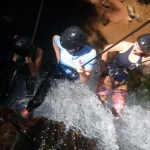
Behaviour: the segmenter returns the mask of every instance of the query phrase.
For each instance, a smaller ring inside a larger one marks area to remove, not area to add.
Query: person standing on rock
[[[99,99],[102,103],[106,103],[106,101],[110,93],[112,92],[112,112],[115,118],[116,117],[121,117],[124,106],[127,93],[127,88],[128,70],[130,70],[139,66],[149,66],[150,64],[150,53],[150,34],[148,33],[142,35],[138,37],[136,42],[134,43],[123,41],[118,44],[102,54],[100,67],[101,71],[101,76],[99,80],[96,93]],[[107,64],[107,60],[109,51],[110,52],[117,52],[117,54],[116,58],[112,64],[108,65]],[[111,46],[113,45],[111,44],[107,46],[106,46],[104,50],[104,51]]]
[[[34,96],[34,92],[35,84],[36,77],[39,71],[43,55],[43,51],[41,48],[34,46],[33,42],[32,44],[30,38],[26,36],[14,36],[13,41],[13,49],[14,53],[13,60],[16,64],[21,72],[22,73],[26,75],[26,97],[28,97],[30,101]],[[24,116],[28,115],[28,111],[25,109],[22,113],[23,117]]]
[[[96,56],[96,51],[85,43],[85,36],[82,30],[77,26],[70,26],[62,32],[61,36],[55,35],[53,37],[53,47],[55,51],[58,65],[57,66],[57,74],[63,75],[64,76],[70,79],[75,79],[79,78],[82,83],[86,83],[90,77],[94,63],[95,60],[92,61],[83,67],[81,66],[85,63]]]

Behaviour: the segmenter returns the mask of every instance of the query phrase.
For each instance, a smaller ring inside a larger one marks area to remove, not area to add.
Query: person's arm
[[[90,70],[85,70],[85,68],[80,66],[78,68],[77,66],[77,71],[79,74],[79,78],[82,83],[86,83],[89,79],[92,71]]]
[[[56,56],[57,60],[57,63],[59,63],[60,57],[60,52],[59,48],[55,42],[55,40],[58,36],[59,35],[54,35],[53,38],[52,42],[53,46]]]
[[[38,47],[36,51],[36,58],[34,64],[31,58],[29,57],[25,57],[25,64],[26,62],[32,75],[37,75],[37,74],[39,71],[40,67],[43,54],[43,53],[42,49]]]
[[[101,61],[100,66],[101,74],[105,73],[105,72],[107,69],[107,63],[108,53],[111,52],[125,52],[127,49],[128,51],[128,49],[131,44],[132,43],[128,42],[122,41],[124,42],[121,42],[110,49],[105,52],[101,55]],[[111,45],[107,45],[103,51],[104,51],[109,48],[109,47],[113,45],[114,44],[109,44]]]
[[[16,63],[16,62],[18,55],[14,53],[14,55],[12,59],[15,63]]]
[[[91,75],[93,66],[95,62],[95,59],[92,59],[96,57],[96,51],[93,49],[89,54],[88,52],[88,56],[87,54],[82,65],[85,65],[83,64],[87,63],[83,68],[80,64],[76,69],[79,74],[79,78],[82,83],[86,83],[89,79]],[[91,61],[88,63],[86,62]]]

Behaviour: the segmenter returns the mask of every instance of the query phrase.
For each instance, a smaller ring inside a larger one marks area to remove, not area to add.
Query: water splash
[[[97,149],[112,150],[130,150],[128,149],[137,150],[150,150],[150,110],[149,112],[150,104],[146,102],[142,104],[140,101],[141,98],[137,99],[134,93],[130,94],[127,98],[126,105],[124,109],[122,118],[119,120],[114,120],[110,110],[111,106],[111,100],[109,99],[106,107],[100,102],[95,94],[96,88],[96,84],[99,74],[98,67],[95,67],[92,76],[90,80],[87,84],[82,84],[78,81],[72,82],[67,81],[69,80],[55,80],[52,85],[51,89],[47,95],[45,100],[42,105],[34,110],[33,117],[42,116],[47,118],[63,122],[69,130],[71,128],[81,131],[84,136],[97,140]],[[8,107],[15,109],[21,107],[25,107],[29,101],[22,97],[20,100],[15,99],[15,101],[6,102]],[[18,91],[22,89],[17,88]]]
[[[34,112],[34,117],[41,115],[46,117],[50,119],[61,121],[65,123],[68,129],[73,128],[80,130],[84,136],[95,139],[97,139],[97,149],[114,150],[120,149],[121,150],[130,150],[128,149],[137,150],[150,150],[150,122],[149,124],[150,114],[149,107],[146,108],[140,105],[134,93],[128,96],[126,106],[125,106],[122,118],[119,120],[114,120],[111,113],[110,108],[111,99],[108,102],[108,107],[104,107],[98,99],[94,92],[96,91],[96,84],[99,74],[95,71],[99,72],[97,67],[95,70],[90,80],[86,85],[82,84],[77,81],[73,83],[66,80],[55,80],[57,87],[54,85],[51,90],[48,94],[44,103],[38,108]]]
[[[124,110],[124,114],[122,118],[123,122],[123,124],[118,123],[120,122],[115,122],[116,129],[119,145],[121,149],[125,149],[126,150],[130,149],[135,150],[149,150],[150,148],[150,121],[149,123],[150,115],[150,111],[147,109],[146,109],[139,105],[128,105],[128,102]],[[135,94],[129,96],[127,102],[132,100],[133,96],[135,100]]]
[[[34,111],[35,117],[41,115],[42,115],[50,119],[56,120],[64,122],[64,123],[68,129],[71,128],[76,128],[76,129],[81,131],[84,136],[99,140],[98,141],[99,143],[98,147],[100,145],[106,149],[111,149],[109,148],[118,149],[118,146],[116,145],[115,130],[111,113],[107,112],[107,110],[105,110],[103,106],[97,98],[97,97],[94,93],[89,91],[88,86],[83,84],[79,83],[79,81],[72,83],[66,80],[58,80],[57,83],[57,87],[54,87],[51,92],[49,92],[44,103],[37,109]]]

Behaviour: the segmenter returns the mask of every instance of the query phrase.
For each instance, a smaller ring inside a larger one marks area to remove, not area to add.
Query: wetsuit
[[[125,101],[127,93],[127,83],[126,85],[127,80],[125,79],[129,76],[123,71],[122,71],[115,75],[110,76],[109,74],[104,77],[100,78],[99,83],[98,81],[97,91],[96,93],[100,101],[105,102],[108,97],[108,96],[112,91],[112,112],[114,115],[118,115],[122,110],[124,106]],[[122,53],[118,53],[116,59],[115,63],[111,63],[109,67],[109,69],[113,69],[113,67],[117,67],[117,65],[121,65],[129,67],[131,64],[131,63],[128,58],[133,48],[133,46],[131,46],[126,52]],[[140,64],[142,61],[142,57],[139,57],[139,60],[136,62]],[[126,81],[124,82],[121,81]],[[121,83],[123,84],[118,84]]]
[[[33,98],[34,90],[35,86],[35,82],[36,78],[35,76],[31,75],[30,70],[29,70],[27,65],[23,62],[25,62],[25,57],[24,57],[20,55],[18,55],[16,62],[16,64],[22,73],[26,74],[26,93],[28,94],[26,94],[29,99],[32,98]],[[32,58],[31,58],[33,62],[33,64],[36,58],[36,53],[37,47],[34,47],[33,51]]]
[[[26,97],[28,97],[29,101],[26,108],[27,111],[30,112],[35,108],[36,108],[41,105],[45,98],[50,87],[50,81],[49,83],[48,78],[45,79],[38,88],[38,90],[37,90],[35,95],[32,94],[34,94],[35,84],[36,76],[32,76],[27,66],[26,66],[24,70],[27,74],[26,81],[26,90],[27,94]],[[33,53],[32,58],[31,58],[33,62],[35,61],[36,57],[36,53],[37,47],[34,47],[34,49]],[[19,62],[20,64],[22,63],[20,62]]]
[[[72,76],[72,74],[77,67],[80,66],[81,66],[96,56],[96,51],[92,48],[90,46],[86,45],[79,51],[75,52],[69,52],[64,48],[61,46],[60,41],[60,36],[58,36],[55,40],[56,45],[59,47],[60,53],[60,59],[59,64],[57,70],[57,74],[66,74],[68,76]],[[92,61],[88,63],[88,64],[84,66],[86,70],[92,70],[95,60]],[[76,75],[75,73],[74,78],[78,78],[79,76],[79,75],[76,71]]]

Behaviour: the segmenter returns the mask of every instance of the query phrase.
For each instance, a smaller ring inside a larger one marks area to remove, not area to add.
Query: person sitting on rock
[[[85,36],[82,30],[77,26],[70,26],[62,32],[61,36],[55,35],[53,37],[53,42],[52,40],[54,50],[55,50],[58,65],[57,66],[57,73],[66,77],[72,80],[79,78],[82,83],[86,83],[90,77],[94,63],[95,60],[92,61],[83,67],[81,66],[83,65],[90,60],[96,56],[96,51],[85,43]]]
[[[127,93],[127,85],[128,73],[127,71],[132,69],[138,66],[148,66],[150,65],[150,61],[148,61],[150,58],[150,34],[148,33],[149,34],[144,34],[138,37],[136,42],[134,43],[123,41],[111,48],[107,51],[108,48],[113,45],[111,44],[107,46],[106,46],[104,50],[105,52],[102,54],[100,67],[101,71],[101,76],[99,80],[96,93],[99,99],[102,103],[106,103],[106,101],[111,91],[112,93],[112,112],[114,116],[118,118],[122,115],[122,111],[124,107],[126,97]],[[109,65],[107,65],[107,60],[109,51],[110,52],[117,52],[116,60],[114,60],[114,62]],[[125,66],[123,67],[118,67],[120,66]]]

